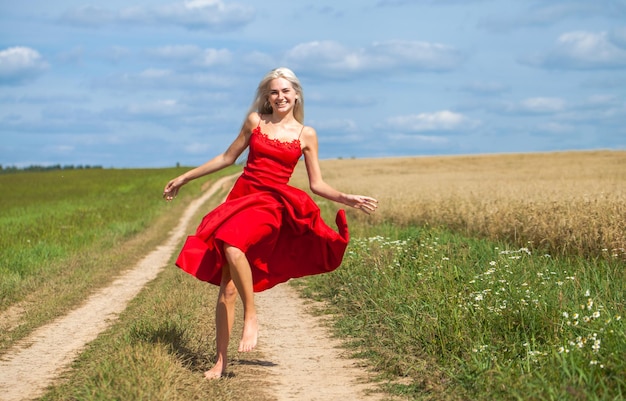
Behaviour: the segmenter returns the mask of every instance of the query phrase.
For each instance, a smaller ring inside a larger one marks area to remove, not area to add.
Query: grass
[[[370,194],[382,202],[378,213],[373,218],[350,212],[352,242],[342,267],[331,274],[309,278],[300,282],[305,295],[329,302],[330,312],[336,314],[336,334],[349,340],[356,353],[369,360],[391,392],[419,400],[623,400],[626,390],[626,338],[624,322],[626,218],[626,152],[573,152],[569,153],[322,161],[322,168],[329,183],[348,192]],[[295,185],[307,186],[302,168],[294,174]]]
[[[263,355],[257,351],[246,355],[246,359],[238,359],[237,341],[231,342],[230,374],[223,380],[208,382],[203,377],[203,372],[211,368],[215,355],[215,343],[214,307],[218,288],[202,282],[174,267],[175,254],[169,264],[172,268],[166,269],[133,300],[114,325],[95,340],[65,374],[61,382],[51,388],[41,400],[181,400],[237,400],[252,399],[261,401],[273,399],[264,390],[268,385],[256,367],[263,364]],[[202,207],[190,225],[190,231],[205,212],[218,204],[224,194],[217,194]],[[236,319],[233,337],[241,336],[241,319]],[[238,304],[238,317],[242,313]]]
[[[18,189],[15,200],[6,200],[2,216],[28,215],[28,211],[46,209],[50,220],[62,221],[68,218],[75,222],[72,232],[79,236],[94,239],[88,243],[57,237],[47,232],[49,225],[42,227],[38,219],[26,217],[22,223],[24,228],[26,220],[37,226],[29,228],[31,242],[53,243],[64,251],[55,257],[28,255],[39,268],[19,271],[19,278],[13,286],[11,300],[4,291],[5,313],[17,305],[21,311],[14,325],[2,333],[2,344],[5,349],[40,325],[79,303],[92,291],[108,283],[120,272],[134,265],[147,251],[163,241],[180,217],[186,205],[203,189],[220,176],[232,173],[234,168],[204,180],[199,180],[186,186],[173,203],[164,203],[159,196],[167,180],[180,173],[179,169],[147,170],[104,170],[75,173],[68,185],[45,197],[41,195],[51,188],[41,183],[50,180],[53,173],[31,173],[0,177],[14,185],[28,186],[30,193]],[[169,266],[135,298],[113,326],[92,342],[57,383],[41,398],[45,400],[175,400],[218,399],[222,400],[265,399],[259,388],[261,380],[255,370],[257,360],[238,360],[234,349],[231,364],[238,373],[210,384],[201,376],[214,360],[214,327],[213,310],[217,288],[201,282],[174,267],[172,258]],[[118,208],[120,198],[113,196],[109,199],[103,194],[114,193],[117,187],[129,188],[124,198],[127,205],[118,213],[106,211]],[[71,219],[87,207],[96,215],[107,215],[107,219],[91,220]],[[220,201],[223,193],[217,195],[199,211],[189,229],[200,220],[200,215]],[[121,225],[138,227],[121,235],[115,229]],[[13,243],[25,243],[25,234],[18,233]],[[98,235],[80,234],[97,230]],[[258,352],[249,357],[262,358]],[[242,328],[236,323],[235,334]],[[132,209],[134,213],[125,213],[125,209]]]
[[[443,226],[467,235],[499,240],[553,255],[600,256],[626,253],[626,151],[596,151],[592,152],[577,152],[434,157],[409,157],[380,159],[324,160],[321,164],[325,179],[334,186],[348,192],[369,194],[379,199],[381,207],[374,221],[391,220],[398,224],[420,226]],[[304,169],[300,167],[294,174],[294,183],[305,188],[307,182]]]
[[[369,217],[348,210],[352,239],[342,267],[333,273],[295,281],[304,294],[327,302],[324,312],[334,314],[334,331],[379,374],[380,385],[400,398],[423,400],[617,400],[625,398],[626,357],[623,295],[626,291],[624,256],[625,152],[583,152],[567,154],[505,155],[501,156],[322,161],[324,176],[330,184],[342,190],[373,195],[382,201],[378,215]],[[15,188],[14,194],[0,201],[2,316],[17,307],[20,322],[2,331],[2,350],[39,325],[80,302],[91,291],[103,285],[166,238],[188,202],[197,195],[202,183],[192,183],[172,205],[161,202],[160,193],[166,181],[180,172],[172,170],[110,171],[110,180],[98,175],[99,171],[77,171],[66,182],[53,172],[0,176],[0,183]],[[43,400],[174,399],[272,399],[260,390],[267,385],[255,366],[264,362],[260,351],[232,363],[236,374],[211,384],[202,380],[202,372],[209,367],[214,355],[213,308],[216,290],[175,269],[166,269],[133,300],[118,322],[93,342]],[[327,221],[332,221],[336,204],[317,198]],[[294,174],[294,185],[307,187],[301,166]],[[37,263],[19,262],[26,257]]]
[[[163,271],[158,278],[147,286],[120,317],[116,324],[95,340],[73,365],[62,381],[47,393],[42,400],[201,400],[271,400],[262,390],[267,384],[261,385],[262,376],[255,369],[255,361],[262,358],[258,352],[248,355],[246,360],[237,359],[236,347],[229,351],[232,356],[231,369],[237,371],[223,380],[208,382],[203,377],[203,372],[211,368],[215,353],[214,339],[215,331],[213,310],[218,287],[208,285],[173,267]],[[234,330],[234,337],[241,334],[240,318]],[[233,340],[234,348],[239,342]]]
[[[182,213],[186,204],[196,196],[203,184],[199,181],[189,184],[174,203],[167,204],[161,198],[162,190],[168,180],[185,170],[179,169],[113,170],[79,170],[8,174],[0,176],[0,185],[11,188],[0,201],[0,326],[0,351],[5,349],[40,325],[62,314],[82,301],[94,290],[112,281],[118,273],[134,265],[150,249],[163,241]]]
[[[5,306],[18,300],[29,290],[42,282],[37,277],[45,278],[50,273],[49,266],[50,262],[69,259],[72,255],[96,244],[100,247],[109,248],[142,231],[153,221],[159,210],[159,186],[164,186],[165,178],[175,175],[176,170],[113,170],[59,171],[40,173],[25,173],[4,175],[0,178],[2,185],[12,189],[0,201],[0,254],[2,262],[0,269],[2,300],[0,305]],[[136,213],[139,208],[143,213]]]
[[[413,399],[434,400],[619,400],[626,396],[626,327],[623,322],[626,275],[620,258],[589,260],[574,258],[554,258],[544,254],[534,254],[526,248],[509,248],[503,243],[469,238],[443,230],[430,228],[400,227],[394,224],[371,227],[365,236],[354,238],[341,268],[330,274],[312,277],[300,282],[303,293],[318,300],[326,300],[337,319],[334,328],[338,336],[349,340],[356,354],[367,358],[390,392]]]

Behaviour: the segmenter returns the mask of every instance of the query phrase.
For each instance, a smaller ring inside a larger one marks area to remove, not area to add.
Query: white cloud
[[[401,6],[422,5],[426,4],[429,5],[443,5],[466,4],[476,3],[480,2],[489,1],[491,0],[379,0],[376,4],[376,6],[381,7],[397,7]]]
[[[520,102],[520,106],[521,110],[534,113],[552,113],[556,112],[563,111],[565,107],[565,100],[558,98],[535,97],[526,99]]]
[[[418,141],[427,144],[432,144],[437,145],[446,144],[450,143],[450,139],[445,137],[438,136],[432,135],[418,135],[396,134],[392,134],[387,137],[392,140],[399,143],[406,145],[408,143],[412,143]]]
[[[350,49],[335,41],[316,41],[299,44],[286,53],[285,62],[301,71],[306,70],[320,75],[343,76],[354,73],[363,73],[383,71],[389,69],[401,69],[427,71],[449,71],[460,65],[464,58],[460,51],[451,46],[441,44],[418,41],[400,40],[393,40],[373,43],[367,47]]]
[[[137,75],[138,78],[151,80],[152,79],[158,79],[171,76],[173,75],[172,71],[164,69],[148,69],[141,72]]]
[[[0,103],[23,104],[35,105],[48,104],[77,103],[85,105],[92,100],[87,94],[77,94],[62,92],[64,93],[42,94],[17,94],[0,96]]]
[[[234,30],[249,23],[253,19],[255,12],[252,7],[234,3],[226,3],[220,0],[195,0],[182,3],[177,3],[156,8],[153,12],[155,17],[161,22],[184,26],[189,29],[205,29],[215,31],[227,31]]]
[[[254,19],[255,11],[253,7],[236,3],[227,3],[221,0],[193,0],[151,7],[137,6],[114,11],[108,10],[98,6],[83,6],[66,11],[61,18],[61,22],[79,26],[96,27],[115,23],[120,24],[147,25],[163,24],[179,26],[195,30],[207,30],[216,32],[231,31],[246,25]]]
[[[408,68],[414,68],[426,70],[441,71],[455,69],[464,58],[460,51],[451,46],[437,43],[432,43],[420,41],[396,40],[377,42],[371,46],[371,57],[375,60],[380,60],[380,64],[383,68],[387,66],[404,66]]]
[[[49,1],[3,1],[4,50],[11,46],[30,46],[50,68],[23,68],[38,80],[22,86],[0,86],[0,125],[2,164],[52,162],[102,164],[106,166],[197,164],[226,148],[233,140],[252,98],[255,86],[266,71],[281,65],[292,67],[304,82],[308,122],[319,131],[321,157],[365,157],[422,154],[555,150],[594,146],[623,149],[626,136],[626,69],[615,62],[626,49],[625,0],[376,0],[369,2],[319,2],[263,3],[243,0]],[[522,29],[510,34],[495,34],[479,29],[485,15],[503,23],[503,29]],[[75,145],[71,155],[57,157],[41,151],[45,145]],[[530,60],[537,69],[517,63],[521,54],[539,54]],[[201,155],[191,156],[181,148],[189,143],[191,151],[209,143]],[[16,72],[11,82],[29,82]],[[3,85],[9,74],[5,68],[0,75]],[[240,13],[233,6],[243,5]]]
[[[183,148],[186,153],[194,155],[198,155],[209,154],[212,150],[212,145],[208,142],[195,142],[197,143],[192,143],[186,144]]]
[[[160,117],[178,115],[184,111],[184,107],[175,100],[173,99],[165,99],[145,104],[131,104],[127,106],[127,113],[134,116],[149,117]]]
[[[167,69],[150,68],[137,73],[113,74],[101,79],[94,80],[94,85],[100,87],[104,87],[112,89],[140,89],[153,90],[176,89],[223,88],[230,87],[235,84],[235,80],[230,76],[222,74],[215,74],[199,72],[187,73],[181,73]]]
[[[230,51],[226,49],[205,49],[202,53],[200,58],[198,61],[199,65],[207,67],[210,66],[227,64],[231,61],[232,55]]]
[[[392,117],[387,120],[388,126],[395,129],[413,132],[432,131],[449,131],[459,129],[465,129],[474,127],[479,123],[469,119],[461,114],[446,110],[430,113],[424,113]]]
[[[436,136],[429,135],[431,136],[423,135],[415,135],[417,136],[413,136],[413,138],[426,143],[435,144],[445,144],[450,142],[449,138],[445,138]]]
[[[376,106],[379,103],[380,99],[376,97],[359,95],[330,93],[315,91],[306,93],[306,100],[307,104],[333,108],[339,107],[342,108],[364,108]]]
[[[115,21],[116,17],[115,13],[97,6],[89,5],[85,5],[66,11],[61,18],[61,22],[64,22],[79,26],[89,26],[98,27]]]
[[[0,85],[15,85],[24,83],[36,77],[48,68],[48,64],[43,58],[38,51],[27,47],[21,47],[11,47],[4,50],[0,51]]]
[[[193,45],[172,45],[170,46],[163,46],[149,51],[150,54],[158,58],[169,60],[189,60],[199,56],[202,50],[199,46]]]
[[[223,10],[225,6],[223,2],[219,0],[188,0],[190,1],[185,1],[185,7],[189,8],[190,9],[201,9],[207,7],[216,7],[221,10]]]
[[[567,134],[575,132],[575,127],[571,125],[565,124],[558,122],[551,121],[537,125],[540,131],[552,134]]]
[[[483,101],[472,100],[465,103],[462,108],[456,107],[457,110],[488,113],[497,117],[505,115],[516,116],[533,116],[539,119],[552,118],[575,120],[588,119],[592,116],[602,115],[604,119],[609,110],[618,110],[626,107],[624,99],[617,94],[591,94],[585,97],[577,96],[571,98],[539,96],[517,100],[487,99]],[[600,117],[593,117],[599,126],[604,123]]]
[[[316,121],[312,121],[311,123],[316,129],[320,131],[335,132],[340,132],[344,133],[351,132],[356,132],[358,127],[355,121],[351,119],[343,118],[336,119],[327,119]]]
[[[174,45],[172,46],[165,46],[151,50],[149,53],[155,57],[163,60],[187,62],[191,65],[203,67],[208,67],[227,64],[232,60],[232,53],[227,49],[215,49],[211,48],[203,49],[198,46],[192,45]]]
[[[609,40],[607,32],[599,32],[575,31],[562,34],[558,39],[555,47],[544,55],[539,55],[533,56],[521,61],[537,67],[555,69],[605,69],[626,68],[626,49],[616,46],[613,42]]]

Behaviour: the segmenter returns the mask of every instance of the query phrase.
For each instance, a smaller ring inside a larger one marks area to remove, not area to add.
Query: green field
[[[333,328],[338,335],[347,339],[357,355],[367,358],[381,374],[380,378],[389,392],[415,399],[448,400],[620,400],[626,396],[626,343],[623,296],[626,292],[623,262],[617,259],[589,260],[578,258],[554,258],[546,254],[532,254],[528,249],[510,248],[506,244],[470,238],[444,230],[390,225],[368,227],[365,234],[355,238],[341,268],[333,274],[308,278],[302,286],[304,292],[314,299],[330,301],[330,311],[338,316]]]
[[[184,209],[184,205],[200,193],[202,182],[192,182],[180,196],[180,202],[168,204],[161,199],[162,190],[168,180],[183,172],[184,168],[173,169],[127,169],[60,170],[45,172],[29,172],[0,175],[0,186],[5,189],[5,196],[0,198],[0,312],[12,307],[10,315],[24,316],[25,321],[4,322],[12,328],[2,327],[0,339],[0,351],[26,335],[34,328],[60,315],[83,299],[95,289],[112,281],[117,273],[132,266],[151,249],[164,240]]]
[[[346,346],[375,371],[382,389],[402,399],[433,400],[617,400],[626,398],[626,328],[624,321],[626,282],[623,255],[600,257],[538,253],[507,242],[463,235],[440,226],[416,225],[381,214],[374,220],[349,210],[352,239],[343,265],[334,273],[294,281],[304,296],[326,301],[326,308],[318,313],[333,313],[333,330],[346,341]],[[214,176],[188,185],[173,204],[164,203],[160,197],[164,184],[184,169],[112,170],[107,169],[0,175],[0,186],[8,189],[0,203],[0,314],[13,309],[20,311],[19,322],[2,328],[1,353],[36,328],[80,302],[88,293],[105,284],[166,238],[186,206]],[[258,388],[268,378],[243,375],[213,382],[200,381],[201,372],[209,367],[213,357],[212,309],[216,287],[205,285],[173,268],[165,270],[132,302],[116,324],[100,336],[74,364],[72,370],[42,399],[55,400],[166,399],[171,400],[214,399],[226,400],[273,399]],[[338,206],[319,200],[325,216],[331,216]]]

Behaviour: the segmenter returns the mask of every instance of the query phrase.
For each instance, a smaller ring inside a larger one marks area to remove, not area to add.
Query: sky
[[[0,165],[22,167],[33,165],[84,165],[120,168],[196,166],[223,152],[235,138],[248,111],[259,81],[271,69],[282,66],[292,68],[304,87],[305,123],[317,130],[321,159],[538,152],[603,149],[626,150],[626,0],[310,0],[285,2],[274,0],[107,0],[0,0]]]

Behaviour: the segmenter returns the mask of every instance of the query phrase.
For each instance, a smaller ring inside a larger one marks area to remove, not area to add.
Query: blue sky
[[[200,164],[224,150],[236,136],[259,81],[272,67],[287,66],[294,70],[304,85],[306,123],[318,131],[321,158],[472,154],[600,149],[626,149],[626,0],[362,0],[285,2],[281,1],[213,0],[94,1],[76,0],[2,0],[0,10],[0,165],[9,166],[85,164],[109,167],[161,167]]]

